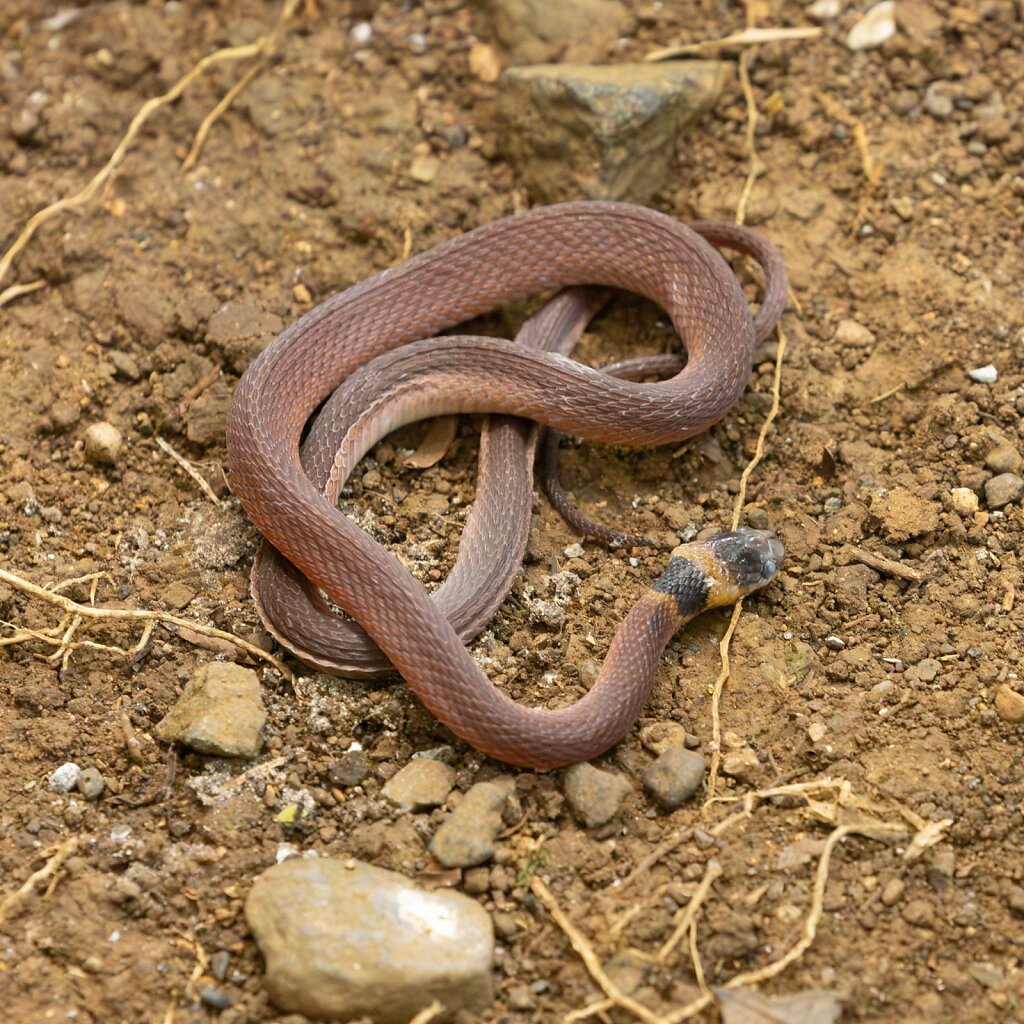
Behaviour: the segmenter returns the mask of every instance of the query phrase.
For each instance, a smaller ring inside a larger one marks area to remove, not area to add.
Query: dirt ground
[[[603,997],[587,969],[519,873],[534,867],[621,987],[662,1016],[701,995],[687,943],[654,962],[712,860],[721,868],[697,915],[696,944],[707,983],[721,984],[797,953],[765,992],[839,991],[845,1021],[1024,1021],[1024,769],[1017,713],[1022,643],[1021,498],[1001,507],[984,485],[1002,472],[1021,474],[1024,340],[1024,25],[1020,1],[900,0],[904,27],[882,47],[853,55],[842,43],[861,0],[815,39],[762,45],[751,63],[759,173],[746,213],[784,252],[792,280],[780,413],[749,483],[744,520],[778,528],[788,553],[778,582],[747,603],[731,645],[731,675],[720,705],[724,744],[753,749],[757,761],[717,785],[724,797],[805,784],[813,802],[791,792],[739,804],[658,811],[639,783],[652,758],[638,729],[600,761],[636,783],[622,816],[587,832],[567,809],[558,774],[516,773],[522,818],[504,837],[480,900],[498,924],[497,1000],[482,1021],[554,1021]],[[180,170],[200,122],[248,65],[216,66],[151,117],[98,197],[42,226],[0,285],[44,283],[4,306],[0,336],[0,565],[39,586],[98,574],[96,605],[161,610],[260,641],[246,578],[257,541],[225,483],[224,412],[240,371],[281,328],[323,298],[439,240],[531,204],[496,148],[495,86],[469,71],[469,47],[492,36],[484,10],[451,2],[317,2],[292,19],[277,54],[213,126],[194,168]],[[378,790],[418,750],[453,743],[458,791],[505,770],[452,739],[398,681],[379,687],[312,676],[292,685],[265,670],[266,772],[183,752],[176,766],[152,732],[198,665],[239,654],[200,635],[160,625],[137,657],[78,647],[63,664],[42,639],[0,650],[0,1011],[6,1021],[301,1022],[270,1007],[241,906],[251,883],[286,843],[329,856],[356,856],[432,884],[465,885],[433,862],[424,845],[448,811],[396,816]],[[56,4],[8,0],[0,11],[0,243],[5,250],[35,211],[82,188],[112,153],[136,111],[216,48],[250,42],[272,27],[279,8],[256,2],[96,3],[55,24]],[[548,706],[574,698],[633,600],[657,574],[664,555],[587,547],[570,565],[562,551],[578,539],[539,496],[524,575],[479,643],[515,696]],[[693,528],[726,524],[770,401],[775,341],[762,348],[747,396],[722,424],[680,449],[638,452],[578,444],[565,455],[568,489],[593,515],[669,542]],[[420,436],[414,429],[378,448],[347,501],[433,582],[447,567],[474,485],[477,424],[465,421],[447,458],[426,472],[404,468],[398,456]],[[714,112],[680,139],[677,176],[652,204],[681,218],[733,215],[748,171],[746,104],[735,72]],[[711,695],[729,610],[704,615],[669,646],[644,721],[676,720],[711,753]],[[624,40],[576,58],[633,61],[659,46],[724,36],[745,26],[743,6],[706,0],[641,1]],[[658,311],[626,296],[594,323],[579,356],[594,363],[672,343]],[[0,583],[2,635],[57,626],[60,609]],[[529,596],[552,596],[551,556],[580,577],[560,630],[529,619]],[[107,783],[100,800],[49,791],[46,780],[66,760],[99,771]],[[114,466],[86,460],[84,431],[99,420],[115,424],[126,440]],[[356,740],[373,768],[361,786],[339,787],[331,770]],[[771,0],[757,7],[759,25],[809,25],[801,3]],[[132,648],[142,629],[102,621],[81,638]],[[198,466],[221,502],[215,505],[157,443],[158,436]],[[826,840],[840,824],[854,830],[834,846],[820,908],[813,887]],[[361,45],[349,33],[372,10],[373,38]],[[409,168],[427,154],[440,160],[433,180]],[[55,872],[13,895],[61,849]],[[306,798],[315,809],[294,822],[280,812]],[[992,364],[996,382],[974,382],[967,372]],[[88,603],[91,580],[62,592]],[[809,913],[817,935],[801,954]]]

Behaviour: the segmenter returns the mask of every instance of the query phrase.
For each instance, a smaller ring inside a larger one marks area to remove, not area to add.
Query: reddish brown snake
[[[330,298],[284,331],[244,373],[229,411],[227,437],[233,485],[248,514],[274,548],[359,622],[429,708],[467,742],[507,762],[546,769],[594,757],[621,738],[641,711],[660,653],[680,621],[679,558],[647,594],[622,624],[597,685],[574,706],[548,712],[519,706],[490,684],[440,610],[394,557],[358,529],[320,492],[331,483],[336,489],[361,456],[384,434],[405,422],[449,412],[490,412],[522,416],[586,438],[614,443],[651,444],[680,441],[716,422],[738,398],[749,376],[756,331],[738,282],[718,253],[690,228],[654,211],[623,204],[591,202],[542,208],[474,230]],[[642,385],[609,377],[562,357],[494,339],[430,336],[483,313],[554,288],[584,284],[623,288],[644,295],[666,309],[687,350],[686,369],[667,381]],[[766,295],[756,322],[758,338],[769,332],[785,303],[786,276],[776,250],[753,233],[723,223],[698,225],[711,242],[753,254],[765,269]],[[300,443],[306,423],[321,404],[347,380],[332,416],[319,417],[312,430],[331,441],[342,433],[337,457],[329,464],[301,464]],[[780,550],[775,541],[763,540],[761,553],[773,572]],[[728,601],[727,586],[704,596]],[[275,622],[279,636],[291,636],[288,623]],[[698,553],[691,562],[703,570],[706,560]],[[405,351],[382,354],[427,337]]]

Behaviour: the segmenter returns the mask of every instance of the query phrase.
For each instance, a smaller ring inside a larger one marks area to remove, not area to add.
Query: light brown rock
[[[266,720],[258,677],[252,670],[231,664],[210,663],[197,670],[189,680],[176,704],[156,726],[157,735],[164,741],[180,743],[202,753],[228,757],[253,758],[259,753],[263,743],[262,730]]]
[[[1003,721],[1013,724],[1024,722],[1024,696],[1015,691],[1005,684],[1001,684],[996,692],[995,705],[996,712]]]
[[[423,891],[404,876],[352,860],[295,857],[262,873],[244,904],[247,922],[266,961],[266,987],[272,1001],[281,1011],[304,1014],[313,1019],[348,1019],[367,1016],[378,1024],[403,1024],[437,998],[449,1012],[483,1010],[492,1000],[493,929],[489,915],[473,899],[452,890]]]
[[[451,767],[439,761],[426,758],[417,758],[398,771],[382,788],[381,795],[403,810],[419,811],[439,806],[443,804],[454,783],[455,773]]]

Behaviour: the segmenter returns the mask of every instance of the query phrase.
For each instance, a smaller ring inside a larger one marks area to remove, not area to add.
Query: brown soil
[[[1023,734],[995,711],[998,687],[1021,688],[1021,502],[993,511],[983,499],[995,452],[1022,447],[1024,65],[1020,3],[901,0],[907,28],[880,49],[853,55],[839,42],[853,15],[815,41],[763,45],[752,65],[762,165],[747,213],[785,252],[799,311],[790,310],[780,417],[750,483],[747,509],[781,531],[788,559],[778,583],[749,603],[732,644],[732,675],[721,706],[723,728],[756,751],[759,768],[718,788],[728,796],[780,784],[847,779],[851,798],[837,811],[916,826],[951,821],[921,857],[882,836],[851,835],[834,850],[816,941],[767,990],[840,989],[847,1020],[1024,1021]],[[200,121],[242,71],[237,63],[215,69],[151,119],[99,199],[44,226],[16,264],[16,280],[46,284],[6,306],[0,344],[0,557],[6,568],[42,585],[102,571],[96,603],[171,610],[247,637],[259,632],[246,581],[255,541],[236,502],[214,506],[154,441],[163,436],[225,495],[223,415],[238,373],[278,330],[319,300],[412,252],[527,203],[495,149],[494,87],[469,74],[468,48],[489,32],[482,12],[452,4],[381,4],[366,54],[353,54],[351,4],[327,2],[296,19],[277,58],[215,124],[194,170],[178,170]],[[424,843],[446,811],[395,818],[376,794],[414,750],[453,741],[398,682],[378,688],[320,678],[291,687],[267,672],[269,772],[232,789],[243,768],[186,753],[173,776],[152,731],[192,672],[216,654],[161,626],[137,659],[82,647],[61,667],[39,641],[7,646],[0,655],[0,865],[10,894],[69,837],[79,844],[57,873],[0,911],[0,1001],[6,1021],[203,1021],[218,1015],[196,995],[213,987],[230,1000],[221,1022],[279,1020],[262,991],[262,964],[240,910],[250,883],[285,843],[328,855],[353,855],[437,884],[465,884],[430,861]],[[800,938],[824,841],[833,826],[792,796],[752,804],[750,817],[712,838],[729,807],[661,813],[642,795],[639,778],[652,759],[635,732],[601,761],[638,782],[621,821],[587,833],[565,808],[558,777],[518,773],[523,824],[504,838],[482,900],[499,921],[498,999],[484,1021],[555,1020],[601,995],[575,952],[516,873],[544,851],[543,878],[623,986],[661,1014],[698,994],[685,941],[665,965],[642,971],[623,952],[657,953],[713,856],[723,870],[698,916],[697,943],[711,984],[772,963]],[[0,12],[1,216],[6,247],[34,211],[81,188],[103,164],[143,101],[164,91],[206,53],[262,34],[276,15],[260,3],[94,4],[59,32],[43,27],[38,0],[9,0]],[[767,346],[740,408],[682,451],[629,452],[582,444],[567,456],[566,481],[578,500],[602,519],[670,540],[688,527],[725,524],[770,399],[774,345]],[[587,547],[562,630],[530,621],[526,587],[551,597],[550,560],[577,539],[539,497],[525,575],[483,638],[516,695],[547,705],[570,697],[662,560]],[[382,447],[351,498],[431,581],[445,568],[475,481],[475,425],[465,422],[446,460],[422,473],[393,458],[415,433]],[[682,218],[733,215],[747,171],[744,97],[734,81],[712,115],[683,139],[676,181],[654,204]],[[708,752],[723,613],[707,614],[670,646],[647,715],[682,722]],[[740,5],[635,3],[636,29],[613,59],[635,59],[666,43],[723,36],[744,26]],[[590,361],[669,343],[656,311],[624,298],[593,327],[581,355]],[[94,803],[47,791],[48,775],[66,760],[101,771],[109,790]],[[0,619],[37,630],[57,624],[58,610],[0,584]],[[117,425],[127,442],[114,468],[85,460],[84,429],[102,419]],[[338,790],[329,772],[354,739],[367,748],[374,771],[361,788]],[[459,789],[503,770],[456,742]],[[927,86],[946,79],[953,110],[944,120],[921,112]],[[805,24],[801,3],[770,0],[762,24]],[[140,634],[102,623],[86,636],[130,647]],[[921,573],[920,583],[863,562],[863,549]],[[433,182],[415,182],[409,165],[428,151],[441,159]],[[293,824],[277,817],[305,791],[316,810]],[[953,503],[957,486],[983,494],[977,513]],[[210,956],[231,954],[225,981],[210,981]],[[975,384],[966,371],[992,363],[999,381]],[[615,884],[661,851],[627,888]],[[66,592],[87,602],[88,582]]]

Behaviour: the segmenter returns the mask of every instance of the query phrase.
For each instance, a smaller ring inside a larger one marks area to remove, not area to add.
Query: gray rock
[[[601,770],[588,763],[582,763],[570,767],[564,774],[564,787],[565,795],[575,815],[588,827],[597,827],[610,821],[618,812],[625,798],[633,789],[625,776]]]
[[[644,774],[644,785],[658,803],[666,810],[675,810],[691,799],[703,782],[706,766],[704,757],[692,751],[669,746]]]
[[[430,843],[429,849],[445,867],[472,867],[487,861],[493,856],[496,837],[503,828],[502,810],[515,785],[513,778],[503,777],[492,781],[479,783],[471,787],[449,817],[440,827]]]
[[[987,481],[984,486],[985,499],[989,507],[993,509],[1000,509],[1012,502],[1019,500],[1024,492],[1024,480],[1012,473],[1004,473],[996,476]]]
[[[437,760],[422,758],[412,761],[397,772],[382,788],[381,795],[395,804],[402,810],[418,811],[439,806],[444,803],[454,783],[455,773],[451,767]]]
[[[370,770],[368,755],[362,750],[347,751],[331,767],[328,774],[332,784],[342,787],[351,787],[361,784],[369,774]]]
[[[1024,464],[1024,459],[1015,447],[1003,437],[994,433],[989,435],[993,442],[993,446],[988,453],[985,460],[986,467],[994,473],[999,474],[1007,473],[1019,474]]]
[[[368,1015],[378,1024],[403,1024],[436,998],[450,1011],[484,1009],[492,1000],[493,931],[489,915],[473,900],[455,891],[422,891],[403,876],[358,862],[315,858],[293,858],[262,873],[245,902],[246,919],[266,962],[266,986],[272,1002],[284,1012],[302,1013],[314,1019],[349,1019]]]
[[[620,199],[642,203],[669,183],[680,128],[715,104],[725,79],[724,65],[715,61],[671,61],[662,63],[601,65],[548,64],[507,68],[499,82],[498,112],[501,122],[500,146],[533,197],[546,201],[583,198]]]
[[[84,440],[84,447],[86,458],[92,463],[98,465],[114,465],[120,453],[123,442],[122,434],[116,427],[107,422],[99,422],[91,425],[86,430]]]
[[[165,742],[178,742],[202,753],[228,757],[254,758],[263,746],[262,730],[266,720],[258,676],[252,670],[231,664],[209,663],[193,674],[176,704],[156,726],[157,735]]]

